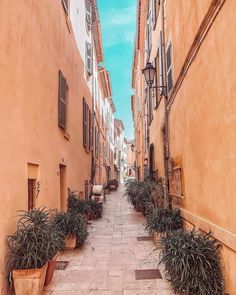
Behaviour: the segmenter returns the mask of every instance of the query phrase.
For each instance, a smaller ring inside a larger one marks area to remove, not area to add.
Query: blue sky
[[[131,84],[131,75],[133,54],[136,20],[136,6],[137,0],[98,0],[99,11],[102,29],[103,43],[105,54],[105,64],[107,69],[110,73],[112,82],[113,98],[116,108],[116,118],[123,120],[126,129],[125,133],[126,137],[130,139],[133,138],[133,125],[130,104],[130,98],[132,93]]]

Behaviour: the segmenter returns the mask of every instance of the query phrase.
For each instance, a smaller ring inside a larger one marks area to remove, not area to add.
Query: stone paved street
[[[137,241],[137,237],[142,237],[147,236],[143,225],[145,220],[142,214],[135,212],[130,204],[122,196],[122,188],[120,190],[107,196],[107,201],[104,205],[104,211],[103,218],[93,222],[90,228],[90,235],[84,247],[79,250],[64,252],[58,260],[61,261],[70,261],[65,270],[57,270],[54,275],[53,281],[45,290],[44,295],[69,295],[67,294],[82,295],[86,294],[95,295],[152,295],[156,294],[161,295],[173,295],[170,289],[170,285],[165,279],[143,280],[136,280],[135,275],[135,270],[142,269],[157,269],[157,252],[153,253],[154,246],[152,240],[142,241]]]

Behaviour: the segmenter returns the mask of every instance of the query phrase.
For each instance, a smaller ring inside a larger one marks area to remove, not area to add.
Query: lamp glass
[[[143,75],[144,73],[145,80],[148,85],[152,85],[153,83],[156,69],[149,61],[146,65],[146,66],[143,70]]]

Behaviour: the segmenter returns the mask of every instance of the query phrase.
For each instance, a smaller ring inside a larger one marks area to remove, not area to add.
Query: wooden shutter
[[[89,122],[89,130],[88,128],[89,134],[88,133],[89,139],[89,144],[88,148],[90,152],[92,149],[92,113],[89,109],[88,107]]]
[[[167,78],[168,92],[170,92],[173,86],[172,72],[172,68],[171,51],[171,44],[170,44],[167,50],[166,62],[167,64]]]
[[[69,9],[69,0],[61,0],[65,13],[68,15]]]
[[[91,3],[87,0],[85,1],[86,17],[86,21],[87,27],[90,31],[91,30],[92,22],[92,8]]]
[[[154,30],[156,25],[157,19],[157,6],[156,8],[157,4],[157,0],[152,0],[152,16],[153,26],[153,30]]]
[[[87,105],[84,97],[83,100],[83,145],[86,149],[87,147]]]
[[[92,74],[92,48],[91,43],[87,42],[86,43],[86,69],[89,74]]]
[[[163,40],[162,35],[162,30],[160,33],[160,37],[159,52],[159,68],[160,82],[160,86],[163,86],[164,84],[164,74],[163,59],[163,55],[162,44]]]
[[[67,117],[67,99],[68,87],[66,81],[66,80],[62,74],[61,70],[60,72],[59,70],[59,86],[58,105],[58,124],[61,128],[65,130],[66,129]]]

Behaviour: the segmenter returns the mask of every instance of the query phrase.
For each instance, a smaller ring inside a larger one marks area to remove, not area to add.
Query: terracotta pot
[[[155,231],[153,231],[153,241],[157,248],[160,248],[160,244],[159,241],[160,243],[160,238],[165,236],[167,234],[165,233],[159,233]]]
[[[13,271],[13,276],[15,292],[16,295],[41,295],[42,293],[45,279],[47,267],[48,267],[48,263],[46,263],[42,268],[38,269],[34,269],[16,270]]]
[[[76,236],[74,235],[67,235],[65,239],[65,250],[71,250],[75,249],[76,245]]]
[[[44,286],[47,286],[52,280],[56,264],[57,259],[59,255],[59,251],[53,258],[53,259],[48,262],[48,267],[46,272],[45,283],[44,281]]]

